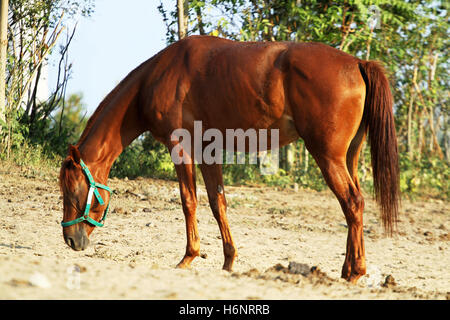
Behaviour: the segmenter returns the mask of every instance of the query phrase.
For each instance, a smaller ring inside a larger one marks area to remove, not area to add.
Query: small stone
[[[388,275],[385,279],[385,281],[383,285],[382,286],[387,288],[391,288],[397,285],[393,276],[392,275]]]
[[[47,278],[42,274],[35,272],[29,279],[29,283],[33,286],[41,288],[50,288],[51,286],[51,284]]]
[[[116,213],[120,214],[124,213],[124,212],[123,208],[119,207],[117,207],[113,209],[112,213]]]
[[[295,262],[291,261],[293,262],[289,262],[289,267],[288,265],[289,273],[296,274],[300,274],[306,277],[310,273],[311,269],[307,264],[299,263]]]
[[[32,286],[32,284],[28,281],[20,279],[13,279],[8,283],[12,286],[17,287],[25,287]]]
[[[74,264],[74,267],[78,269],[75,269],[79,271],[77,272],[83,273],[87,271],[87,268],[84,266],[82,266],[78,264]]]

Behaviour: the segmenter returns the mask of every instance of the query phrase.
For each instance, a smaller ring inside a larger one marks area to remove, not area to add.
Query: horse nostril
[[[74,249],[75,243],[73,239],[74,238],[68,237],[66,239],[66,243],[72,248]]]

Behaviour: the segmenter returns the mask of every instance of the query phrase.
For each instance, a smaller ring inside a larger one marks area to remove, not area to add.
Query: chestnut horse
[[[64,202],[63,231],[65,242],[75,250],[84,250],[88,244],[88,237],[96,226],[103,224],[110,198],[106,185],[111,166],[126,146],[147,130],[170,151],[179,143],[170,139],[174,129],[183,128],[193,133],[194,121],[202,121],[203,129],[215,128],[224,133],[226,129],[279,129],[279,147],[301,138],[320,168],[326,182],[339,201],[348,225],[346,255],[341,276],[353,283],[366,272],[363,232],[363,213],[364,203],[357,174],[358,158],[367,133],[371,149],[375,197],[379,204],[384,227],[390,233],[394,229],[398,210],[399,193],[397,144],[393,113],[393,103],[388,81],[381,66],[376,62],[364,61],[326,45],[317,43],[269,42],[239,42],[208,36],[191,36],[169,46],[130,72],[103,100],[90,119],[78,143],[69,147],[68,157],[62,163],[60,182]],[[224,254],[224,269],[231,270],[237,253],[226,216],[226,205],[221,165],[201,163],[200,169],[204,179],[211,209],[220,229]],[[175,164],[186,223],[187,239],[186,253],[176,267],[187,268],[199,253],[200,242],[198,232],[196,214],[197,199],[196,190],[195,162]]]

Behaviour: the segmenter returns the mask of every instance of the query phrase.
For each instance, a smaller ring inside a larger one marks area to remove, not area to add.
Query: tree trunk
[[[306,173],[308,172],[309,162],[308,151],[305,145],[304,152],[304,172]]]
[[[5,81],[6,77],[6,69],[7,47],[8,42],[7,39],[7,35],[8,13],[8,0],[1,0],[0,9],[0,120],[4,122],[6,118],[5,116],[6,108],[5,97],[6,89],[6,85]],[[0,134],[2,129],[0,128]]]
[[[286,166],[287,172],[290,172],[293,167],[294,167],[295,155],[295,144],[292,143],[286,146]]]
[[[414,100],[414,94],[415,96],[414,90],[414,86],[412,85],[410,89],[410,100],[408,110],[408,128],[407,137],[408,151],[409,159],[412,160],[413,158],[413,141],[412,134],[412,119]],[[416,83],[418,69],[418,65],[415,65],[413,73],[413,84]]]
[[[414,94],[413,90],[410,90],[410,100],[408,110],[407,137],[407,146],[409,159],[412,160],[413,158],[413,150],[412,131],[412,110],[414,102]]]
[[[187,33],[187,25],[188,21],[187,12],[188,6],[187,8],[188,0],[177,0],[178,21],[178,32],[179,40],[180,40],[186,37]]]
[[[431,134],[430,141],[430,153],[433,153],[435,147],[438,155],[440,159],[443,159],[444,157],[443,153],[438,143],[437,137],[435,131],[433,102],[429,104],[427,104],[421,92],[421,90],[417,82],[417,79],[413,79],[413,83],[421,103],[422,103],[422,111],[425,112],[425,116],[428,116],[430,130]],[[419,139],[424,139],[422,126],[419,122],[420,129],[419,134]],[[420,141],[420,150],[426,144]],[[434,72],[432,69],[431,71],[433,74]],[[428,105],[430,105],[429,109]]]
[[[422,110],[420,110],[418,116],[417,125],[418,123],[419,131],[419,135],[418,140],[419,138],[418,149],[418,159],[419,163],[420,163],[422,156],[422,151],[424,143],[424,133],[423,129],[424,127],[422,123]]]
[[[197,20],[199,32],[200,35],[205,35],[204,24],[202,18],[202,14],[201,9],[198,5],[196,8],[196,10]]]
[[[444,112],[443,121],[444,119],[443,126],[443,136],[444,134],[443,141],[444,151],[445,157],[448,162],[450,162],[450,144],[448,131],[448,113],[446,112]]]

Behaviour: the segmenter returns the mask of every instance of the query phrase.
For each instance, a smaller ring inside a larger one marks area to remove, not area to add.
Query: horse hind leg
[[[214,216],[219,226],[223,244],[224,260],[223,269],[228,271],[232,270],[234,260],[237,255],[237,250],[234,244],[226,215],[226,204],[225,193],[223,183],[221,164],[215,164],[209,165],[205,164],[201,164],[200,167],[204,180],[207,191],[209,202]]]
[[[328,185],[336,196],[344,213],[348,227],[348,231],[346,251],[346,255],[341,276],[347,280],[354,283],[363,275],[366,273],[365,254],[363,234],[363,218],[364,200],[358,186],[355,183],[348,170],[345,156],[332,158],[313,154]]]
[[[347,168],[352,179],[356,186],[359,191],[360,189],[360,185],[358,177],[358,162],[361,150],[366,137],[366,130],[365,126],[363,122],[361,122],[360,126],[355,136],[352,140],[348,149],[346,158]]]

